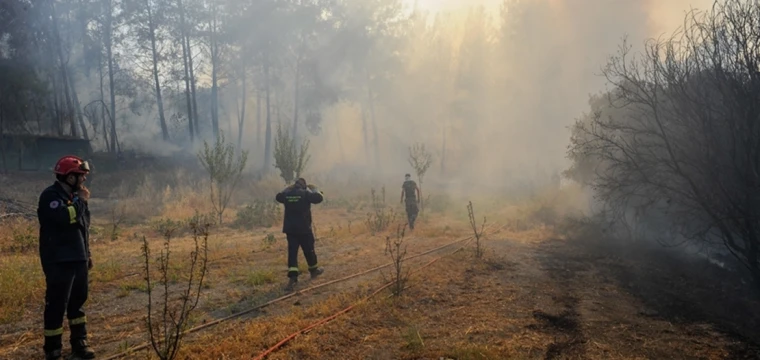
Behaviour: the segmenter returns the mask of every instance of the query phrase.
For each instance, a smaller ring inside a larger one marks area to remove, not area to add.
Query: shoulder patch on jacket
[[[50,202],[49,207],[52,209],[56,209],[60,204],[58,200],[53,200],[55,201]]]

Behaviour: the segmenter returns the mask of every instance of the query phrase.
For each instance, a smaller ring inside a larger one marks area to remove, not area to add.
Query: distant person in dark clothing
[[[284,214],[283,231],[286,235],[288,244],[288,273],[289,281],[286,291],[292,291],[297,284],[300,272],[298,266],[298,251],[300,247],[305,256],[312,279],[322,274],[324,269],[318,267],[317,256],[315,250],[315,240],[312,228],[311,204],[320,204],[324,200],[323,193],[313,185],[307,185],[306,179],[300,178],[293,185],[289,186],[275,196],[277,202],[284,204]]]
[[[96,356],[87,343],[86,318],[83,308],[88,296],[88,272],[93,266],[89,246],[90,212],[88,206],[90,191],[83,185],[90,170],[88,163],[75,156],[64,156],[55,165],[56,182],[41,193],[37,210],[40,227],[39,251],[46,284],[44,319],[44,351],[46,360],[61,359],[62,353],[63,315],[68,317],[72,358],[92,359]]]
[[[420,202],[421,196],[419,188],[416,183],[411,179],[411,175],[407,173],[405,176],[405,180],[402,186],[401,203],[405,203],[405,206],[410,230],[414,229],[416,219],[419,211],[418,206]]]

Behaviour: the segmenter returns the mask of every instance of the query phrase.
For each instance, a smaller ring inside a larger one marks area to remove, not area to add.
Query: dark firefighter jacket
[[[40,228],[40,238],[39,247],[42,264],[78,261],[87,261],[90,255],[89,246],[89,235],[90,213],[87,204],[75,194],[70,196],[60,183],[56,182],[41,193],[37,211]]]
[[[312,227],[311,204],[318,204],[322,202],[324,198],[321,192],[297,188],[287,188],[276,195],[276,201],[283,203],[285,208],[284,212],[283,233],[290,234],[307,234],[312,232]]]

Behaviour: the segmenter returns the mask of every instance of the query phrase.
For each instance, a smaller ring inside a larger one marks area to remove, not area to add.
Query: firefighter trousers
[[[298,234],[286,234],[288,245],[288,277],[293,278],[299,276],[298,259],[298,252],[299,248],[302,250],[307,262],[310,271],[316,270],[318,268],[317,257],[315,250],[315,239],[313,233],[309,232],[310,233]]]
[[[86,319],[83,307],[88,297],[88,264],[86,260],[77,262],[70,262],[43,264],[43,271],[45,275],[46,287],[44,318],[44,332],[46,340],[46,347],[58,347],[63,333],[63,326],[64,314],[68,319],[71,333],[70,337],[72,342],[86,339]]]
[[[406,205],[406,210],[408,221],[409,228],[413,230],[414,228],[415,222],[419,212],[418,207],[416,201],[407,201],[405,205]]]

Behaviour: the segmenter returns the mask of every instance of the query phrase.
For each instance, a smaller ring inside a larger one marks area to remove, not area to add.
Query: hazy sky
[[[652,36],[657,36],[664,32],[669,33],[681,24],[685,13],[691,8],[707,9],[712,5],[714,0],[550,0],[550,2],[560,4],[560,3],[569,4],[573,2],[630,2],[641,1],[648,4]],[[481,5],[493,12],[496,16],[500,10],[504,0],[405,0],[410,6],[416,2],[421,9],[433,12],[446,11],[457,11],[466,9],[474,5]]]
[[[492,10],[497,12],[504,0],[416,0],[417,3],[420,8],[431,11],[449,11],[463,9],[473,5],[483,5]],[[405,0],[410,3],[414,3],[415,0]]]

